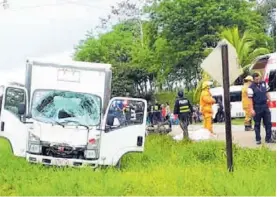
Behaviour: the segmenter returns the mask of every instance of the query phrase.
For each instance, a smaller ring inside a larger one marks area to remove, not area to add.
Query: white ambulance
[[[271,53],[273,54],[268,54],[261,56],[257,57],[250,69],[252,71],[256,71],[261,73],[264,81],[269,85],[270,89],[269,93],[271,98],[271,102],[268,103],[271,112],[272,128],[272,136],[275,141],[276,141],[276,53]]]
[[[241,118],[245,116],[244,109],[243,111],[242,104],[242,98],[241,96],[242,86],[236,85],[238,86],[230,86],[230,94],[231,112],[231,118]],[[214,87],[216,88],[211,88],[210,91],[213,97],[216,101],[216,103],[212,106],[213,112],[213,119],[215,119],[218,108],[218,101],[221,100],[224,107],[224,103],[223,88],[221,87]]]
[[[53,61],[41,59],[28,59],[26,69],[25,84],[7,84],[0,87],[1,114],[0,119],[0,138],[4,138],[8,140],[15,156],[25,157],[28,162],[62,166],[81,166],[88,165],[94,167],[101,165],[109,165],[114,166],[119,165],[122,157],[126,154],[132,152],[142,152],[144,149],[144,144],[146,132],[146,121],[147,105],[146,101],[142,99],[117,97],[110,100],[111,82],[111,65],[105,64],[92,63],[72,61]],[[115,111],[113,106],[120,102],[125,102],[125,106],[140,106],[140,111],[139,120],[134,116],[130,119],[125,117],[124,111]]]

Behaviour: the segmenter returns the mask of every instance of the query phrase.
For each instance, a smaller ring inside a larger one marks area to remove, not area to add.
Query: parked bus
[[[241,95],[242,87],[244,86],[230,86],[230,94],[231,112],[231,118],[241,118],[245,116],[245,114],[242,107],[242,99]],[[216,114],[218,110],[218,104],[219,100],[221,100],[224,107],[224,103],[223,88],[221,87],[217,87],[215,88],[211,88],[210,91],[213,97],[216,101],[216,102],[213,106],[213,119],[217,118],[216,117]]]

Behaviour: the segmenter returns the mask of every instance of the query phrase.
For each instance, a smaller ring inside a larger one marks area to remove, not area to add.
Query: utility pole
[[[221,47],[222,63],[223,84],[224,92],[224,98],[225,118],[225,125],[226,139],[226,143],[227,163],[227,167],[229,172],[233,172],[233,162],[232,143],[232,132],[231,121],[230,102],[230,93],[229,89],[230,85],[229,78],[229,63],[228,50],[228,46],[227,44],[223,44]]]

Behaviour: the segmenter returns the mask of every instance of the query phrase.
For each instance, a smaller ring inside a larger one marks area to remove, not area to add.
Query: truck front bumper
[[[94,168],[98,166],[98,160],[92,160],[94,161],[89,160],[75,159],[69,159],[52,157],[46,156],[38,155],[27,153],[26,156],[27,161],[31,163],[39,163],[44,165],[59,166],[67,166],[76,167],[89,166]]]

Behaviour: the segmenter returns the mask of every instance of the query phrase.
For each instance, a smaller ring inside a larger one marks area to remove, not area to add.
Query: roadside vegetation
[[[199,102],[202,81],[212,79],[200,67],[201,62],[205,59],[221,39],[227,39],[236,49],[238,56],[238,62],[245,72],[235,81],[234,85],[241,85],[243,78],[249,73],[248,67],[257,56],[276,51],[275,47],[276,33],[276,23],[275,19],[276,1],[272,0],[261,1],[257,0],[248,1],[242,0],[234,0],[230,1],[222,0],[169,0],[149,0],[145,1],[141,0],[132,1],[128,0],[122,0],[111,7],[111,11],[107,16],[101,19],[97,28],[92,29],[76,48],[75,59],[83,61],[110,63],[113,67],[112,96],[122,96],[143,97],[149,100],[156,94],[156,98],[166,97],[168,102],[172,103],[172,98],[167,94],[171,93],[174,101],[178,89],[184,89],[190,99],[194,104]],[[214,81],[214,86],[219,85]]]
[[[78,169],[72,168],[64,168],[46,167],[38,165],[31,165],[24,160],[13,156],[8,143],[0,138],[0,194],[5,196],[14,195],[21,196],[26,195],[30,196],[35,195],[92,195],[112,195],[168,195],[172,196],[176,195],[205,196],[232,196],[276,196],[276,157],[275,152],[263,147],[259,149],[245,149],[234,146],[234,173],[227,172],[226,165],[225,144],[220,142],[205,142],[195,143],[187,141],[181,142],[176,142],[166,136],[152,135],[147,138],[145,150],[144,154],[131,154],[124,157],[121,170],[111,168],[94,170],[87,168]]]

